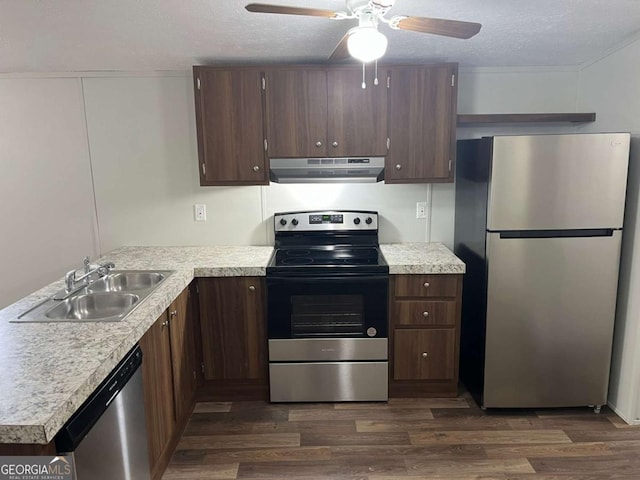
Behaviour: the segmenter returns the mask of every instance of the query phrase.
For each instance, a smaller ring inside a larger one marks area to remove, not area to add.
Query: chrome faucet
[[[88,283],[91,276],[97,274],[101,277],[107,275],[111,269],[115,268],[115,264],[112,262],[107,262],[103,264],[91,264],[89,255],[83,259],[84,270],[84,274],[76,279],[76,269],[70,271],[65,274],[65,292],[68,294],[72,293],[77,287],[77,283],[84,282],[81,286],[84,287]]]

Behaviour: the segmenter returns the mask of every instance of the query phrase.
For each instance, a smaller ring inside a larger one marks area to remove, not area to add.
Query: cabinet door
[[[293,157],[321,157],[327,155],[326,145],[327,115],[327,80],[325,71],[321,69],[274,69],[266,72],[266,117],[268,148],[268,156],[272,158]]]
[[[170,323],[170,335],[174,393],[175,417],[179,421],[189,415],[196,390],[197,382],[195,354],[194,318],[190,303],[189,288],[183,291],[169,307]]]
[[[139,343],[143,352],[143,359],[142,370],[144,390],[145,414],[148,437],[149,460],[152,473],[172,437],[175,427],[171,350],[168,323],[168,312],[165,311],[152,327],[144,334]]]
[[[395,329],[394,334],[394,371],[393,376],[394,380],[447,380],[455,378],[456,374],[455,349],[456,334],[454,329]]]
[[[447,181],[453,181],[453,161],[455,157],[455,128],[457,101],[457,89],[455,79],[458,67],[454,64],[390,68],[389,110],[389,129],[390,147],[386,158],[385,183],[413,183]]]
[[[228,277],[224,278],[199,278],[199,290],[204,371],[205,380],[267,380],[266,334],[265,322],[264,283],[261,278],[250,277]]]
[[[196,111],[196,121],[198,142],[200,181],[200,185],[254,185],[268,183],[264,145],[262,83],[261,73],[257,70],[194,67]]]
[[[371,68],[367,73],[367,87],[362,89],[362,71],[358,69],[336,69],[327,71],[328,109],[327,134],[327,156],[331,157],[352,156],[385,156],[387,152],[387,88],[386,73],[382,72],[381,78],[378,86],[374,85],[374,72]]]

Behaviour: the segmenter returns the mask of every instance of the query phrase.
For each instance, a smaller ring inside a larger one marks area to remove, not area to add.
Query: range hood
[[[384,157],[359,157],[355,158],[270,158],[270,181],[278,183],[346,183],[350,182],[365,183],[375,183],[384,179]]]

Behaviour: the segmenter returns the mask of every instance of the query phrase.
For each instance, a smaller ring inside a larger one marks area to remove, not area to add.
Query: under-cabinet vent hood
[[[372,183],[381,181],[384,177],[384,157],[360,157],[356,158],[270,158],[270,181],[278,183],[339,183],[356,182],[361,183],[368,182]]]

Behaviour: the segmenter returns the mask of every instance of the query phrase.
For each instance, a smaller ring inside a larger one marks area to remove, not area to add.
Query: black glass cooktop
[[[320,270],[332,273],[342,272],[347,269],[353,273],[388,273],[388,267],[378,247],[362,246],[307,246],[305,247],[285,247],[276,249],[267,268],[267,273],[283,273],[287,271],[303,274],[315,275]]]

